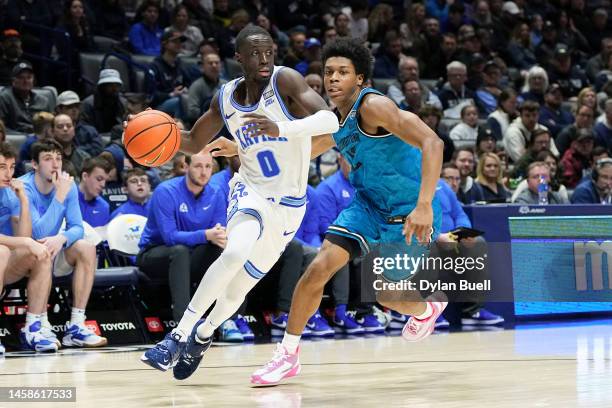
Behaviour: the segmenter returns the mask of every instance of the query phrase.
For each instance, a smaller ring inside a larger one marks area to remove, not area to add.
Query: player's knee
[[[246,263],[248,255],[241,252],[235,249],[226,248],[221,255],[220,258],[226,268],[230,270],[237,270],[243,266]]]
[[[304,274],[304,282],[310,286],[316,286],[314,287],[324,286],[331,278],[333,274],[329,269],[325,261],[315,259],[308,267]]]
[[[174,257],[189,257],[190,255],[190,248],[184,245],[175,245],[171,247],[170,248],[171,256]]]

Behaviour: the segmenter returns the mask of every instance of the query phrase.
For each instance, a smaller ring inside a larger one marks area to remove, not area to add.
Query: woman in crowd
[[[506,88],[501,93],[498,99],[498,106],[496,110],[488,116],[487,123],[488,127],[490,128],[496,140],[501,141],[511,122],[514,120],[517,115],[517,95],[515,90],[511,88]]]
[[[482,195],[487,202],[506,202],[509,196],[508,192],[502,183],[502,171],[500,158],[494,153],[484,153],[480,156],[477,168],[477,174],[475,186],[482,190]]]

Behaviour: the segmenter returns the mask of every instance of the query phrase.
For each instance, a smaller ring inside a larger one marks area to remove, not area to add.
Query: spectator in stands
[[[461,122],[452,128],[450,132],[450,137],[456,148],[466,146],[474,148],[476,145],[476,140],[481,130],[478,124],[478,108],[474,105],[466,105],[461,110]]]
[[[495,15],[495,9],[497,9],[497,5],[491,4],[494,16],[493,20],[495,29],[493,33],[493,48],[499,52],[506,50],[510,41],[513,27],[517,25],[523,17],[523,13],[516,3],[511,1],[505,1],[502,6],[499,15]]]
[[[418,82],[413,80],[409,80],[403,83],[403,88],[404,100],[400,103],[399,108],[403,110],[418,114],[422,107],[422,99],[421,90]]]
[[[32,116],[37,112],[43,111],[52,112],[55,107],[47,97],[39,93],[33,91],[34,85],[34,72],[31,64],[27,61],[23,61],[14,66],[12,73],[12,86],[4,88],[0,92],[0,119],[3,120],[7,128],[18,132],[31,133],[33,129],[32,120]]]
[[[608,62],[609,58],[612,54],[612,35],[601,39],[601,49],[600,53],[590,58],[587,63],[586,68],[586,72],[591,82],[594,84],[597,78],[597,74],[608,66]]]
[[[6,18],[6,28],[20,29],[24,51],[34,54],[41,54],[41,40],[40,42],[41,31],[35,28],[22,26],[23,22],[31,23],[50,28],[54,27],[53,13],[51,9],[49,0],[11,0],[2,2]]]
[[[527,77],[525,82],[525,86],[519,98],[520,103],[527,100],[534,101],[540,105],[544,105],[544,94],[549,85],[548,74],[541,66],[532,66],[527,73]]]
[[[563,155],[561,161],[561,165],[563,169],[563,184],[571,189],[575,188],[584,175],[585,171],[588,171],[591,165],[591,156],[594,146],[594,138],[591,129],[579,129],[572,139],[570,146]]]
[[[543,151],[550,150],[551,141],[552,139],[549,131],[545,129],[538,129],[533,132],[527,145],[527,149],[525,152],[516,162],[511,173],[512,178],[526,178],[527,174],[526,171],[529,164],[535,161],[538,154]]]
[[[172,163],[172,169],[170,173],[169,178],[184,176],[186,174],[188,167],[185,154],[179,151],[174,157]]]
[[[73,91],[64,91],[58,96],[56,110],[57,114],[64,114],[69,115],[75,125],[75,141],[76,145],[84,150],[92,156],[96,156],[103,151],[103,143],[102,139],[94,127],[83,123],[80,119],[80,112],[81,102],[78,94]]]
[[[250,17],[248,13],[245,9],[241,8],[232,12],[231,15],[230,24],[224,29],[220,30],[216,37],[218,38],[221,50],[221,55],[227,57],[233,57],[235,50],[234,46],[236,37],[240,31],[250,23]]]
[[[558,14],[557,22],[558,40],[559,42],[567,45],[572,54],[576,59],[577,61],[581,60],[583,56],[587,55],[590,51],[590,47],[587,40],[581,32],[575,28],[575,24],[574,17],[568,14],[566,10],[561,9]]]
[[[319,62],[321,58],[321,42],[316,38],[312,37],[307,39],[304,45],[304,59],[295,65],[295,69],[303,75],[305,76],[313,62]]]
[[[373,74],[374,78],[396,78],[398,75],[398,66],[402,53],[401,41],[396,31],[388,31],[385,35],[383,44],[379,48],[378,52],[375,56],[375,60]]]
[[[344,13],[340,12],[334,16],[334,27],[336,31],[338,38],[350,38],[351,34],[351,21],[348,15]],[[370,35],[369,28],[368,30],[368,36]],[[382,36],[381,39],[382,41]]]
[[[591,177],[585,179],[578,184],[572,195],[571,200],[572,204],[612,204],[612,159],[608,158],[597,160],[596,166]]]
[[[460,171],[454,163],[447,162],[443,164],[441,172],[441,177],[448,185],[456,195],[458,194],[461,181]]]
[[[62,149],[63,169],[73,177],[76,178],[80,175],[85,160],[89,158],[90,156],[85,150],[77,146],[74,139],[75,137],[75,130],[71,117],[65,114],[59,114],[54,117],[53,124],[53,139],[61,145]]]
[[[500,158],[494,153],[483,153],[478,159],[477,174],[475,187],[481,190],[484,201],[496,203],[505,203],[509,197],[509,193],[502,184],[502,171]]]
[[[562,156],[569,147],[571,143],[576,137],[577,133],[581,130],[585,130],[591,133],[593,128],[594,114],[593,109],[586,105],[578,106],[574,123],[569,125],[562,129],[555,139],[555,145],[557,146],[561,156]]]
[[[493,24],[492,17],[490,10],[489,3],[485,0],[477,1],[473,11],[472,20],[473,25],[477,29],[482,28],[490,30],[493,28]]]
[[[142,21],[134,24],[130,29],[128,36],[131,47],[135,53],[140,54],[154,56],[159,56],[161,51],[160,40],[163,33],[158,24],[160,9],[159,3],[154,0],[145,0],[139,9],[142,17]]]
[[[2,143],[6,141],[6,135],[7,137],[6,131],[6,127],[3,121],[1,119],[0,121],[0,143]]]
[[[151,64],[151,68],[154,74],[155,88],[155,92],[152,103],[156,108],[167,113],[173,117],[182,118],[183,114],[181,106],[181,96],[187,93],[190,82],[189,68],[178,58],[182,44],[188,39],[178,31],[171,28],[164,32],[161,40],[162,48],[162,55],[155,58]]]
[[[93,28],[94,34],[101,36],[108,37],[118,41],[122,41],[129,29],[126,13],[120,0],[96,0],[88,3],[92,8],[95,18],[93,22]]]
[[[562,107],[563,97],[559,84],[553,83],[548,88],[545,94],[545,103],[540,107],[539,118],[539,123],[547,127],[554,139],[558,135],[563,128],[575,122],[572,113]]]
[[[28,136],[20,148],[19,157],[20,164],[31,161],[30,149],[33,143],[47,139],[53,139],[53,123],[54,115],[48,112],[39,112],[33,115],[33,134]]]
[[[497,109],[488,116],[487,121],[487,125],[491,130],[497,141],[501,141],[510,124],[515,118],[517,114],[517,95],[515,90],[511,88],[506,88],[499,94]]]
[[[483,85],[476,93],[476,102],[481,114],[488,116],[495,111],[498,105],[497,100],[501,94],[502,91],[500,87],[501,69],[495,61],[491,60],[484,65],[483,74]]]
[[[520,115],[513,121],[504,135],[503,141],[505,149],[512,161],[516,162],[524,154],[527,145],[531,138],[534,131],[540,129],[548,130],[538,123],[539,113],[539,105],[535,102],[527,100],[519,107]],[[558,153],[553,141],[551,144],[551,151]]]
[[[132,167],[130,160],[126,158],[125,153],[122,147],[116,143],[110,143],[99,156],[107,160],[110,166],[109,176],[102,191],[102,197],[109,203],[111,213],[128,200],[127,192],[124,186],[123,179],[123,173],[124,169],[131,169]]]
[[[2,52],[0,56],[0,86],[7,86],[11,85],[12,75],[13,69],[15,65],[20,62],[23,52],[20,33],[16,30],[12,29],[7,29],[2,32],[2,37],[0,45],[0,49]]]
[[[103,189],[108,178],[111,167],[106,159],[98,157],[86,159],[82,169],[78,195],[80,209],[84,221],[94,228],[104,226],[110,221],[110,209],[109,205],[101,196]]]
[[[440,129],[440,123],[442,116],[441,110],[433,106],[426,105],[421,110],[418,115],[440,138],[444,143],[443,161],[446,162],[450,161],[453,155],[455,148],[454,143],[443,129]]]
[[[294,30],[290,33],[289,40],[289,47],[283,61],[283,64],[292,68],[296,66],[299,62],[303,60],[304,47],[306,40],[306,36],[304,32],[298,30]]]
[[[535,205],[539,204],[539,200],[538,187],[542,178],[547,184],[550,179],[550,170],[547,164],[541,161],[537,161],[530,164],[527,169],[527,188],[522,191],[514,200],[513,202],[519,204],[528,204]],[[568,201],[563,200],[558,193],[548,189],[548,204],[564,204]]]
[[[549,168],[550,172],[549,187],[553,192],[557,193],[562,202],[565,203],[569,202],[568,192],[565,186],[560,181],[559,159],[549,150],[543,150],[536,155],[533,162],[544,162]],[[525,177],[517,186],[512,195],[512,202],[514,202],[516,198],[520,194],[527,188],[527,173],[525,168],[524,177]]]
[[[31,148],[33,171],[20,178],[24,184],[30,203],[32,226],[32,237],[45,245],[54,261],[54,276],[63,276],[72,273],[72,291],[73,297],[71,318],[67,324],[65,334],[62,342],[64,346],[89,347],[99,347],[107,345],[106,339],[93,333],[85,324],[85,311],[94,280],[96,257],[95,246],[83,239],[83,222],[79,208],[77,187],[72,178],[62,170],[62,148],[56,141],[45,140],[33,144]],[[65,220],[65,230],[60,230]]]
[[[21,181],[13,179],[15,167],[16,153],[8,143],[0,143],[0,213],[0,252],[2,260],[0,267],[0,294],[5,286],[17,282],[23,278],[28,277],[27,289],[28,293],[28,307],[26,317],[26,324],[22,332],[25,337],[25,348],[37,351],[56,351],[58,347],[57,340],[50,330],[50,326],[46,314],[46,302],[51,284],[51,259],[45,245],[32,239],[32,228],[28,196]],[[0,357],[5,353],[4,346],[0,343]],[[46,326],[42,325],[42,316],[44,312]]]
[[[465,204],[471,204],[476,201],[482,201],[484,197],[479,189],[474,186],[474,180],[472,177],[475,165],[475,160],[473,148],[465,146],[457,149],[453,155],[452,161],[459,170],[461,178],[457,195],[458,199]]]
[[[456,37],[452,36],[452,41],[446,42],[446,38],[440,32],[440,27],[439,20],[435,18],[430,17],[425,19],[424,30],[420,36],[415,41],[414,46],[414,50],[419,60],[423,62],[423,78],[438,80],[445,75],[444,69],[447,64],[445,58],[447,54],[442,51],[445,45],[452,45],[453,50],[452,54],[455,54],[457,47]]]
[[[531,43],[531,39],[529,27],[527,23],[520,23],[513,29],[512,37],[507,49],[506,53],[508,57],[509,66],[517,68],[521,70],[527,70],[536,64],[536,57]]]
[[[530,29],[530,38],[531,44],[534,50],[538,47],[542,40],[542,32],[544,25],[542,14],[536,13],[530,15],[529,21]]]
[[[547,20],[543,23],[542,34],[542,40],[535,50],[536,57],[539,65],[543,67],[549,68],[553,59],[555,58],[555,50],[558,40],[558,34],[556,26],[551,20]]]
[[[427,86],[420,82],[419,75],[419,65],[417,60],[413,57],[405,57],[400,59],[398,66],[398,76],[397,81],[393,81],[389,86],[387,92],[387,96],[395,101],[400,106],[404,100],[405,96],[401,85],[408,81],[417,81],[420,89],[421,101],[422,101],[421,105],[430,105],[442,110],[442,105],[437,95],[430,90]]]
[[[151,186],[146,172],[141,168],[128,169],[124,178],[125,186],[127,191],[128,201],[124,203],[111,213],[111,220],[116,217],[123,214],[135,214],[147,217],[150,205],[149,199],[151,192]]]
[[[611,37],[612,33],[608,24],[608,11],[603,8],[597,8],[592,15],[592,21],[589,27],[589,29],[584,32],[592,52],[600,49],[602,39]],[[588,66],[587,67],[587,75],[589,75]],[[590,78],[592,82],[592,78]]]
[[[141,249],[137,259],[137,264],[147,274],[158,274],[162,271],[168,275],[173,306],[173,316],[176,321],[180,320],[189,302],[190,298],[192,260],[198,263],[198,269],[204,269],[199,259],[202,252],[214,251],[217,256],[220,252],[217,248],[224,248],[226,243],[225,218],[226,209],[223,196],[211,186],[207,186],[212,170],[212,157],[208,154],[197,154],[190,157],[188,173],[184,176],[171,179],[161,183],[152,195],[148,219],[139,244]]]
[[[259,13],[255,20],[255,24],[263,28],[270,33],[272,37],[274,42],[278,45],[279,49],[286,50],[289,45],[289,37],[275,25],[273,25],[267,15]],[[335,35],[335,29],[332,27],[327,27],[326,30],[333,30]],[[324,31],[324,36],[327,31]]]
[[[305,76],[305,80],[309,87],[311,88],[320,95],[325,98],[326,96],[327,95],[323,95],[323,81],[322,77],[318,74],[314,73],[312,73]]]
[[[593,118],[597,118],[600,114],[597,98],[597,94],[592,87],[589,86],[582,89],[579,93],[576,101],[576,105],[578,108],[583,105],[588,106],[593,109],[594,114]]]
[[[595,138],[595,142],[596,146],[601,146],[605,148],[612,156],[612,98],[607,100],[606,99],[603,121],[597,123],[593,129],[594,134]]]
[[[204,38],[201,31],[198,27],[189,24],[189,16],[187,7],[182,4],[178,4],[174,9],[172,15],[172,25],[165,30],[174,30],[187,39],[182,44],[180,56],[194,56],[198,51],[200,45]]]
[[[358,39],[364,42],[367,41],[369,33],[369,20],[368,22],[369,7],[368,0],[355,0],[351,2],[350,24],[349,22],[350,32],[350,36],[355,39]],[[391,23],[393,23],[393,13],[391,13]],[[402,44],[403,48],[404,44]]]
[[[475,96],[473,92],[465,86],[467,79],[467,67],[463,63],[456,61],[452,61],[446,68],[448,81],[443,86],[438,94],[444,111],[444,117],[454,119],[459,119],[461,110],[465,105],[474,104],[474,100]]]
[[[479,127],[479,130],[475,145],[476,147],[476,153],[477,157],[484,153],[495,153],[496,147],[496,141],[495,137],[490,129],[486,127]]]
[[[207,110],[213,97],[223,84],[228,82],[220,78],[221,70],[221,61],[219,55],[215,53],[210,53],[202,57],[201,72],[200,77],[191,84],[189,88],[188,94],[187,111],[185,116],[187,120],[193,123]]]
[[[232,58],[224,57],[220,54],[220,49],[217,40],[214,38],[206,38],[200,45],[200,57],[204,57],[206,55],[210,53],[215,53],[221,57],[222,65],[221,78],[228,81],[232,79],[236,78],[242,75],[242,68],[239,63]],[[195,77],[199,77],[199,71],[195,76]],[[194,77],[193,73],[191,77]]]
[[[572,59],[567,45],[560,43],[555,47],[555,57],[551,62],[551,67],[549,70],[549,78],[551,82],[557,82],[560,86],[564,97],[569,98],[577,95],[579,91],[588,85],[588,79],[578,65],[572,65]]]
[[[69,0],[64,3],[63,14],[60,21],[59,27],[69,33],[72,50],[72,55],[67,56],[71,58],[74,65],[78,70],[79,64],[79,53],[93,51],[95,47],[92,33],[91,33],[88,19],[85,13],[85,8],[82,0]]]
[[[124,97],[120,95],[121,88],[123,84],[119,72],[114,69],[102,69],[100,72],[96,90],[93,95],[88,96],[82,101],[81,110],[81,120],[86,124],[93,126],[100,133],[108,133],[115,125],[121,125],[125,117],[127,106],[127,102]]]
[[[471,24],[472,20],[465,15],[465,6],[461,3],[454,3],[450,5],[449,10],[448,20],[442,24],[442,32],[447,33],[457,33],[459,29],[462,25]]]

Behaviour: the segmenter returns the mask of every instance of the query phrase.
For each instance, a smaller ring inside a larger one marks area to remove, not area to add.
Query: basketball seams
[[[156,167],[165,163],[174,156],[180,147],[180,132],[175,121],[166,114],[158,111],[146,111],[136,115],[134,122],[130,121],[130,125],[137,130],[134,134],[130,135],[127,128],[123,140],[124,146],[132,158],[139,163],[151,167]],[[151,132],[150,137],[140,138],[137,142],[131,143],[146,132]],[[170,125],[165,136],[163,130],[156,127]],[[147,153],[138,154],[147,148]],[[152,143],[156,143],[154,147],[150,147]],[[168,139],[174,137],[173,142]],[[148,158],[152,156],[152,160]],[[170,149],[170,142],[172,145]]]
[[[177,132],[179,136],[174,138],[174,144],[169,152],[167,157],[160,161],[164,163],[173,157],[178,149],[179,146],[176,145],[180,143],[180,131],[176,125],[175,123],[174,127],[176,127],[175,132]]]
[[[162,140],[162,141],[149,151],[148,152],[136,157],[133,158],[135,159],[141,159],[149,155],[162,146],[163,146],[170,136],[171,136],[173,128],[172,124],[170,124],[170,128],[167,134]],[[156,157],[159,158],[159,155]]]
[[[131,139],[128,135],[128,141],[125,145],[126,149],[130,144],[134,140],[143,133],[158,126],[167,125],[165,124],[173,125],[176,123],[174,122],[163,122],[161,123],[157,123],[144,129],[143,129],[131,137]],[[125,136],[124,139],[125,141]]]

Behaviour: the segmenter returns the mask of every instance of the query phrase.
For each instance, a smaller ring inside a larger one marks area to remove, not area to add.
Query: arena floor
[[[272,407],[276,408],[321,407],[540,407],[612,407],[612,320],[593,320],[570,323],[531,325],[512,330],[437,333],[422,343],[409,344],[397,336],[379,336],[341,340],[306,341],[301,348],[302,374],[285,385],[266,388],[250,388],[248,375],[271,357],[273,344],[212,347],[195,376],[183,382],[174,381],[170,372],[160,373],[139,362],[143,347],[108,348],[101,350],[65,350],[55,355],[35,355],[28,353],[10,353],[0,361],[0,387],[38,386],[76,386],[76,406],[137,407]],[[9,403],[1,402],[0,406],[75,406],[75,403]]]

